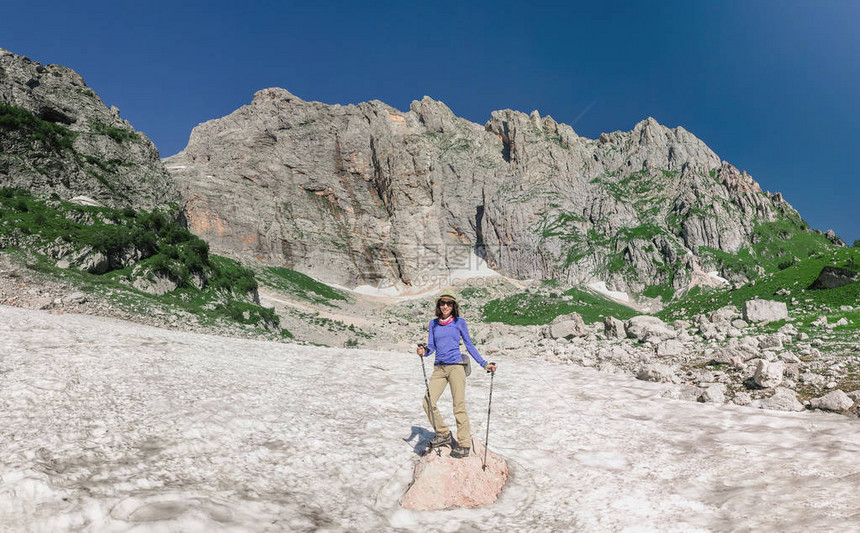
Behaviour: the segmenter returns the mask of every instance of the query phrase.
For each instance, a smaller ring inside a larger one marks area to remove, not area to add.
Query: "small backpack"
[[[461,356],[463,361],[460,365],[464,366],[465,374],[467,377],[470,376],[471,372],[471,358],[469,354],[465,354],[465,355],[461,353]]]

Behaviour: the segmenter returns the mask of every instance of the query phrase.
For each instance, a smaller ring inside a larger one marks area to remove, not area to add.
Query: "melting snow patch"
[[[609,290],[606,285],[602,280],[598,282],[591,283],[586,286],[597,292],[614,299],[624,301],[626,302],[629,301],[629,296],[626,292],[614,291]]]
[[[375,287],[368,285],[360,285],[351,290],[356,293],[374,296],[389,296],[393,297],[402,296],[405,292],[404,290],[393,285],[383,288]]]
[[[473,250],[467,262],[463,267],[451,270],[451,282],[458,280],[477,278],[501,276],[498,272],[490,268],[484,259],[476,255]]]
[[[487,265],[486,261],[478,256],[473,251],[463,266],[446,271],[421,273],[417,279],[427,279],[426,283],[409,286],[397,283],[382,287],[375,287],[368,285],[363,285],[350,289],[330,284],[329,285],[362,294],[374,296],[382,296],[412,298],[423,297],[455,284],[460,281],[472,279],[497,277],[501,275]]]
[[[722,283],[723,284],[728,284],[729,282],[728,280],[720,276],[719,276],[717,271],[713,271],[707,273],[709,277],[718,281]]]

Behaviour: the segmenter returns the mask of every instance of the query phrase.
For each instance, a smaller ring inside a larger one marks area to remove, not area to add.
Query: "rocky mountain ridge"
[[[170,301],[209,325],[235,323],[250,327],[261,327],[286,336],[273,312],[260,306],[255,275],[237,262],[210,255],[208,245],[185,229],[177,190],[153,143],[119,116],[118,108],[108,109],[77,73],[60,65],[43,65],[0,48],[0,255],[14,257],[51,276],[34,279],[30,289],[40,295],[50,277],[78,283],[85,292],[103,292],[106,300],[146,315],[150,306]],[[58,305],[53,299],[38,307]]]
[[[776,223],[779,239],[810,231],[797,213],[779,194],[764,193],[751,177],[722,161],[700,140],[682,128],[668,129],[649,117],[629,132],[612,132],[590,140],[550,118],[508,110],[496,111],[484,126],[457,117],[444,104],[426,97],[403,113],[379,101],[343,106],[304,101],[282,89],[259,90],[251,104],[227,116],[196,127],[184,151],[165,160],[173,176],[165,171],[151,142],[105,105],[76,72],[58,65],[44,66],[0,48],[0,185],[65,200],[85,195],[80,201],[142,210],[181,200],[190,228],[210,242],[214,251],[290,267],[339,285],[411,288],[448,284],[452,271],[476,269],[479,259],[504,275],[522,279],[553,279],[570,286],[604,281],[609,289],[669,296],[673,290],[752,278],[760,267],[751,246],[761,241],[761,228]],[[744,252],[752,259],[739,263],[731,258]]]
[[[119,109],[107,106],[76,72],[61,65],[44,65],[0,48],[0,186],[21,188],[46,197],[53,194],[65,200],[84,195],[108,206],[150,209],[158,205],[179,200],[176,189],[160,161],[156,147],[143,133],[135,131],[129,123],[120,117]]]
[[[778,194],[765,193],[750,176],[722,160],[702,142],[683,128],[668,129],[649,117],[629,132],[612,132],[590,140],[551,118],[509,110],[495,111],[484,127],[458,117],[445,105],[426,96],[403,113],[379,101],[343,106],[304,101],[283,89],[271,88],[257,92],[251,104],[194,128],[186,150],[164,160],[181,190],[190,227],[220,252],[251,256],[268,263],[288,266],[337,284],[410,287],[445,280],[454,269],[472,266],[477,255],[502,274],[522,279],[556,279],[569,285],[603,281],[612,289],[638,292],[664,285],[677,289],[720,281],[706,272],[717,271],[730,280],[746,280],[749,273],[728,269],[721,259],[753,244],[757,227],[780,222],[783,233],[810,232],[798,213]]]

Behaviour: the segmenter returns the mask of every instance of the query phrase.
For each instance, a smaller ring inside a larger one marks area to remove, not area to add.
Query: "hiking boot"
[[[452,440],[450,431],[448,434],[442,435],[437,435],[430,439],[429,444],[430,447],[437,447],[442,446],[447,444],[451,444]]]
[[[469,456],[470,451],[470,447],[464,447],[458,446],[451,450],[450,456],[454,458],[463,458]]]

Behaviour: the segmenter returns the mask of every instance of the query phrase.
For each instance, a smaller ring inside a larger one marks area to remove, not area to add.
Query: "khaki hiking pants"
[[[437,435],[449,435],[450,430],[443,420],[437,405],[438,400],[449,383],[453,400],[453,411],[457,426],[457,441],[460,446],[471,447],[471,433],[470,424],[466,410],[465,391],[466,383],[465,368],[461,364],[435,366],[429,381],[429,390],[433,413],[432,419],[425,393],[423,407],[432,425],[435,419],[435,431]]]

